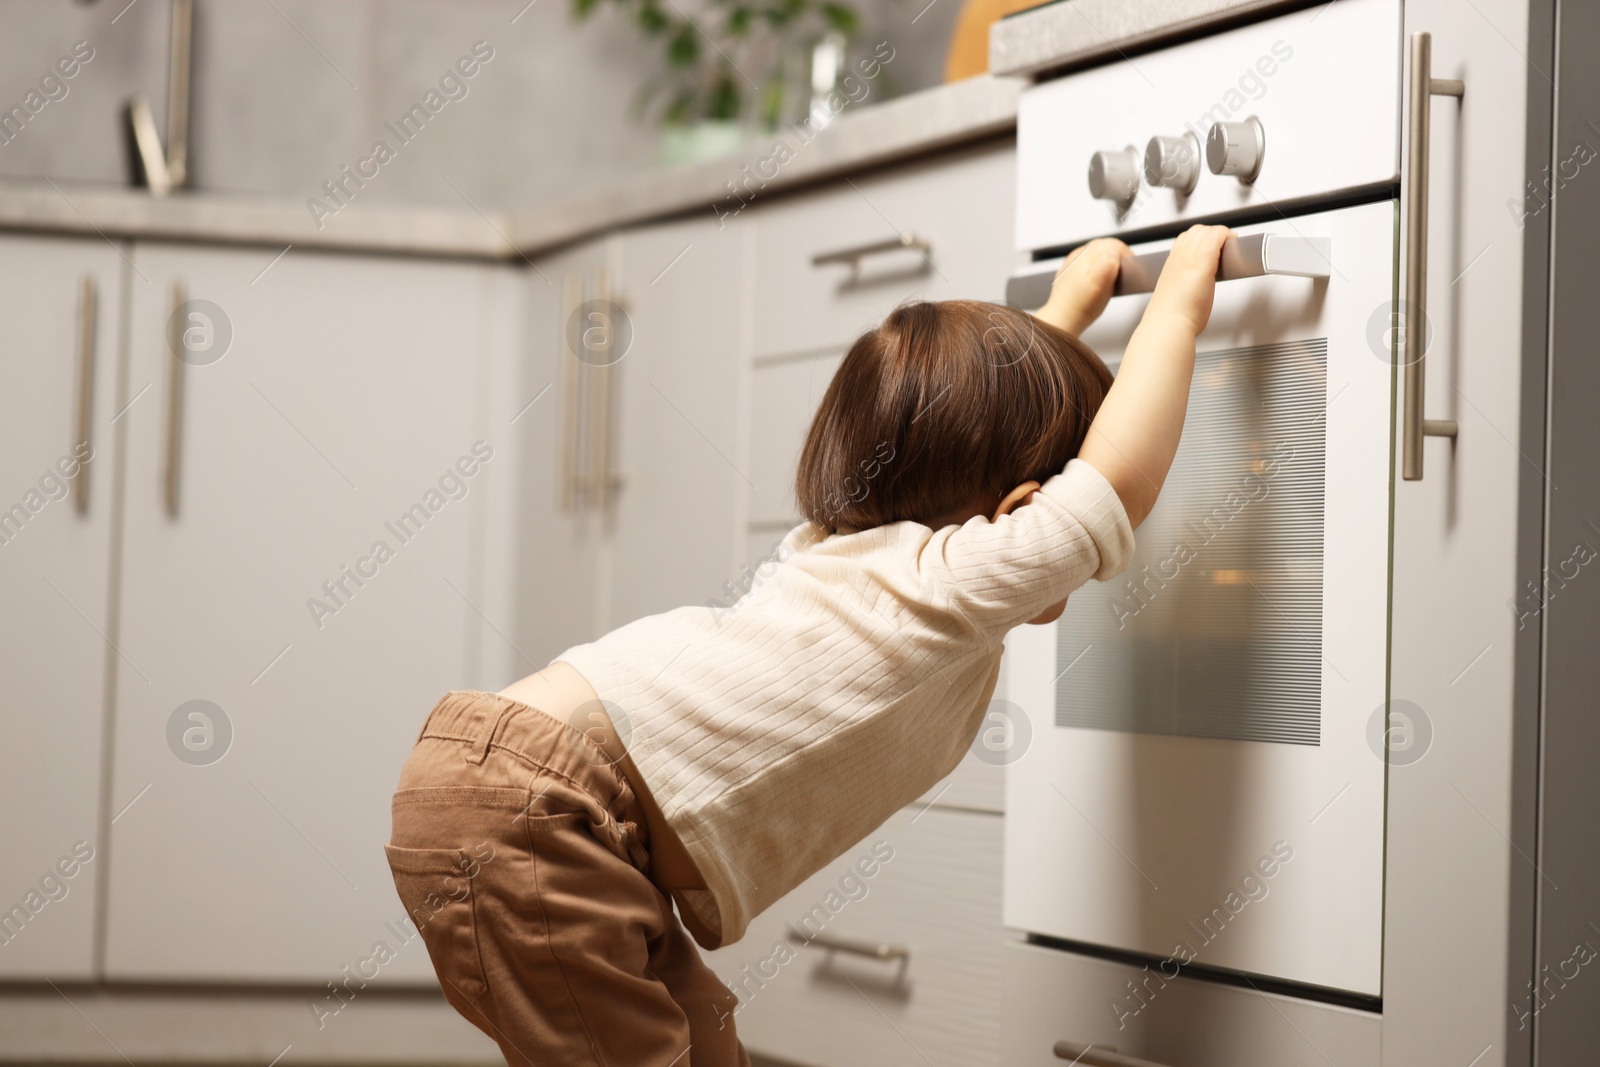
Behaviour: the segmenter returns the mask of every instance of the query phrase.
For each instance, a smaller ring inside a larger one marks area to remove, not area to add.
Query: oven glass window
[[[1090,582],[1075,593],[1058,627],[1057,726],[1311,745],[1320,744],[1325,467],[1326,339],[1202,353],[1198,358],[1183,439],[1157,506],[1138,532],[1136,553],[1126,573],[1107,583]]]

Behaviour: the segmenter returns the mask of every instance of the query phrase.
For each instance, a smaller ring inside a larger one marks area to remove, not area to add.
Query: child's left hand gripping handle
[[[1132,254],[1123,242],[1114,238],[1099,238],[1081,246],[1068,255],[1056,273],[1047,303],[1034,314],[1041,319],[1076,336],[1093,323],[1105,309],[1114,290],[1122,259]]]

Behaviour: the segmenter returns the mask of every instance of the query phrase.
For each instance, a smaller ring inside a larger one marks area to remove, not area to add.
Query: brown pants
[[[400,897],[419,928],[448,1002],[497,1042],[512,1067],[748,1067],[749,1060],[733,1029],[734,996],[703,962],[667,898],[647,876],[648,846],[642,814],[624,778],[582,733],[535,709],[491,694],[449,693],[429,715],[394,796],[392,843],[385,848]]]

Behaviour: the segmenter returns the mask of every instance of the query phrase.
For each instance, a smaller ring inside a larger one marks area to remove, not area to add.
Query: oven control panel
[[[1399,117],[1402,32],[1400,0],[1342,0],[1061,77],[1027,89],[1018,108],[1017,245],[1024,250],[1054,249],[1102,235],[1139,232],[1183,222],[1259,210],[1397,180],[1399,168]]]

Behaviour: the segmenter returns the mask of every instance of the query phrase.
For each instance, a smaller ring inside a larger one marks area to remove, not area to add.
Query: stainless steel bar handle
[[[1160,1063],[1116,1053],[1115,1046],[1083,1044],[1062,1040],[1053,1045],[1053,1054],[1056,1058],[1071,1061],[1079,1067],[1166,1067]]]
[[[1407,189],[1407,262],[1404,305],[1402,311],[1405,342],[1404,393],[1402,403],[1402,479],[1421,480],[1424,471],[1423,438],[1428,435],[1456,439],[1458,427],[1456,420],[1431,420],[1424,418],[1425,363],[1429,332],[1426,308],[1427,288],[1428,194],[1430,164],[1430,105],[1433,96],[1464,97],[1464,81],[1431,77],[1431,33],[1417,32],[1410,38],[1409,123]]]
[[[588,367],[591,384],[589,467],[587,474],[588,503],[591,510],[603,510],[609,506],[612,485],[610,449],[611,441],[611,377],[613,370],[611,350],[615,340],[615,323],[605,322],[597,362]],[[595,299],[607,308],[613,304],[609,271],[602,267],[595,277]]]
[[[93,275],[85,275],[82,279],[78,311],[77,400],[72,448],[79,461],[72,487],[75,511],[81,516],[87,515],[89,507],[90,460],[93,455],[92,438],[95,385],[95,364],[97,313],[97,290]],[[78,450],[86,447],[87,451],[81,454]]]
[[[839,263],[850,264],[853,279],[859,276],[861,261],[868,256],[903,250],[914,250],[926,260],[931,256],[932,246],[930,241],[910,233],[904,233],[895,238],[873,242],[840,250],[814,255],[811,265],[818,267]]]
[[[561,511],[570,513],[576,506],[577,469],[580,434],[579,406],[580,372],[583,365],[570,348],[570,321],[581,303],[581,282],[576,276],[569,274],[563,278],[561,313],[558,329],[559,372],[562,379],[562,430],[559,485]]]
[[[787,932],[788,941],[794,945],[818,947],[825,950],[881,960],[909,962],[910,950],[905,946],[873,942],[824,934],[819,934],[809,937],[791,928]]]
[[[192,67],[193,0],[173,0],[171,11],[171,38],[169,62],[169,83],[166,164],[171,187],[181,188],[187,185],[187,165]]]
[[[171,292],[171,306],[168,318],[167,343],[169,360],[165,463],[163,484],[165,509],[169,518],[178,518],[180,504],[182,439],[185,393],[185,361],[180,355],[183,351],[183,336],[184,324],[180,312],[185,300],[185,291],[181,282],[174,282]]]
[[[1327,278],[1331,271],[1331,239],[1294,237],[1271,234],[1256,234],[1230,238],[1224,245],[1216,277],[1219,282],[1273,275]],[[1039,308],[1047,301],[1054,278],[1063,260],[1057,259],[1034,263],[1007,281],[1006,303],[1022,308]],[[1131,295],[1152,292],[1168,257],[1167,250],[1123,257],[1113,295]]]
[[[136,95],[127,103],[126,114],[146,186],[154,197],[164,197],[171,191],[171,179],[156,127],[153,112],[147,98],[142,95]]]

